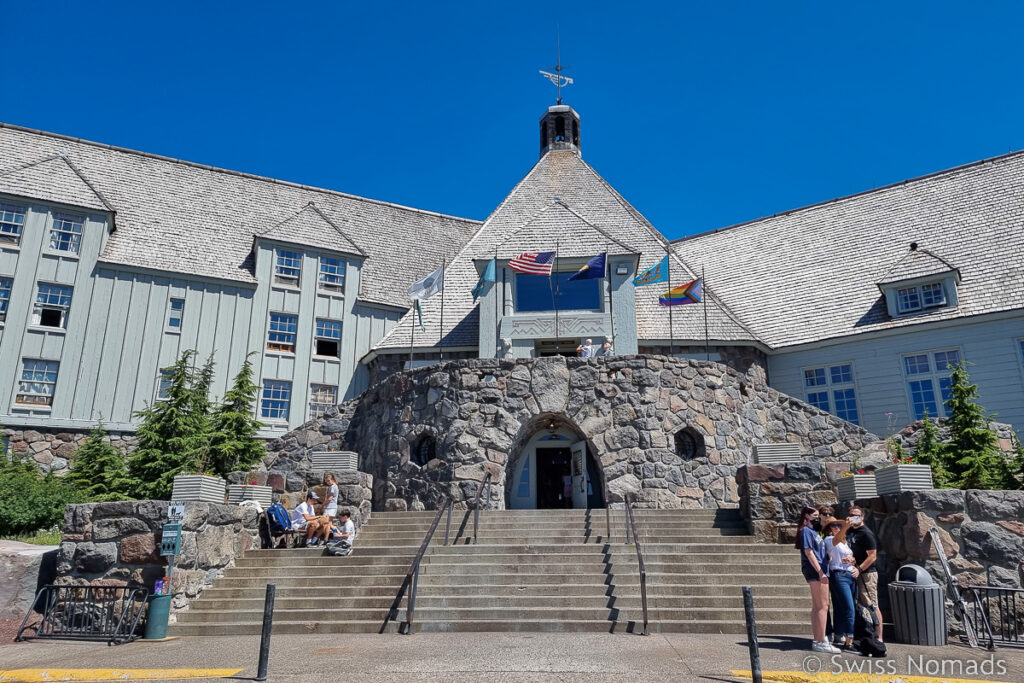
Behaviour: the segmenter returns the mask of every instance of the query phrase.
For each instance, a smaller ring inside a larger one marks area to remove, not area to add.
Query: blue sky
[[[1024,11],[1021,3],[534,3],[389,3],[373,10],[374,3],[225,3],[1,2],[6,36],[0,43],[0,120],[27,126],[468,217],[484,219],[537,159],[537,119],[553,100],[553,90],[536,71],[554,64],[556,26],[560,26],[563,58],[576,82],[564,96],[581,114],[584,158],[671,239],[747,220],[1024,148],[1024,42],[1018,38]]]

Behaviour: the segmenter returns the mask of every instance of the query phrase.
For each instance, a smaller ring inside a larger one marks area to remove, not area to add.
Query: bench
[[[768,444],[754,444],[753,449],[753,464],[774,464],[798,462],[803,459],[801,452],[801,445],[796,443],[772,443]]]

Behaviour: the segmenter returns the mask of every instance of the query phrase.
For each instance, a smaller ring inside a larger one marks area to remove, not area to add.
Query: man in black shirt
[[[880,626],[878,636],[880,642],[883,638],[881,626],[882,617],[878,603],[878,575],[876,565],[878,544],[875,534],[864,525],[862,508],[854,507],[849,510],[847,520],[851,524],[846,536],[846,541],[852,551],[855,563],[852,573],[857,582],[858,592],[857,599],[858,603],[874,610]]]

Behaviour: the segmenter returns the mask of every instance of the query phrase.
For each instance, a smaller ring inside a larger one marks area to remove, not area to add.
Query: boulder
[[[161,559],[158,553],[154,535],[150,533],[130,535],[120,542],[120,562],[124,564],[138,565],[143,564],[155,564],[160,563]]]
[[[73,563],[76,570],[88,574],[99,574],[113,567],[117,560],[117,544],[112,542],[103,543],[83,542],[77,544],[75,548]]]
[[[971,490],[966,492],[967,516],[973,521],[981,521],[994,522],[1002,520],[1024,520],[1024,491],[993,491]]]
[[[1024,537],[1000,525],[987,522],[966,522],[961,527],[964,554],[968,557],[983,562],[989,562],[1006,566],[1017,566],[1024,554]]]
[[[58,546],[40,546],[5,540],[0,540],[0,620],[23,618],[33,602],[39,586],[52,582],[58,550]]]

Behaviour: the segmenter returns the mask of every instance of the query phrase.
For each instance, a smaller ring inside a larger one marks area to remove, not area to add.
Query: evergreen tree
[[[977,385],[969,383],[969,378],[963,360],[953,368],[951,376],[951,397],[948,403],[950,414],[947,424],[950,430],[949,459],[950,479],[955,486],[965,489],[987,489],[996,488],[1003,483],[1001,475],[1005,466],[1005,459],[998,447],[997,436],[989,427],[989,419],[982,407],[975,402],[978,396]]]
[[[254,373],[249,354],[234,379],[231,387],[225,395],[221,404],[214,413],[212,433],[207,462],[211,471],[223,476],[233,471],[257,464],[267,453],[265,445],[256,435],[261,426],[260,422],[253,417],[255,403],[260,388],[253,380]]]
[[[210,427],[208,389],[212,376],[212,361],[208,361],[202,370],[196,371],[192,363],[195,351],[184,351],[170,371],[167,400],[159,401],[136,413],[142,419],[137,432],[138,444],[128,461],[129,472],[138,480],[136,495],[140,498],[168,499],[172,491],[174,475],[199,471],[209,441]]]
[[[949,474],[947,470],[948,447],[939,441],[939,430],[926,411],[924,416],[921,434],[917,444],[913,459],[916,464],[929,465],[932,469],[934,483],[937,488],[946,488],[949,484]]]
[[[129,493],[138,485],[128,474],[122,453],[108,442],[106,433],[101,424],[92,431],[86,441],[75,450],[72,470],[64,477],[64,481],[86,493],[90,501],[104,502],[129,499]]]
[[[1020,490],[1024,489],[1024,445],[1018,437],[1014,436],[1014,452],[1012,456],[1006,459],[1002,478],[1003,482],[1002,488],[1009,490]]]

